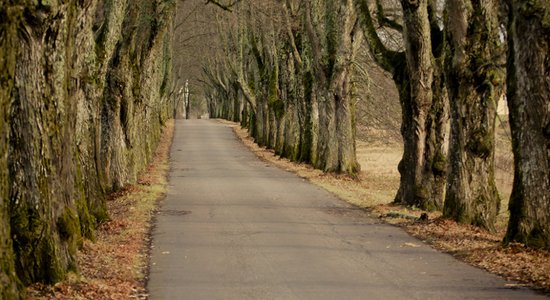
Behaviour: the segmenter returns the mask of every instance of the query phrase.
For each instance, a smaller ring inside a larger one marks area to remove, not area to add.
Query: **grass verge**
[[[128,185],[120,191],[108,196],[107,203],[110,220],[100,225],[96,233],[96,242],[84,241],[78,255],[78,264],[80,269],[78,274],[70,274],[67,279],[54,285],[34,284],[27,289],[27,299],[146,299],[148,295],[145,288],[148,262],[148,247],[150,239],[151,223],[158,201],[164,197],[166,190],[169,165],[169,153],[174,131],[174,120],[167,122],[161,139],[151,163],[136,184]]]

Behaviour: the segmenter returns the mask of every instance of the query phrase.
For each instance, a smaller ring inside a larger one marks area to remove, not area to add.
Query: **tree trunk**
[[[287,112],[285,118],[284,132],[283,141],[283,156],[288,158],[293,161],[299,161],[299,128],[298,130],[299,123],[298,121],[296,104],[291,102],[292,103],[287,104]],[[289,100],[294,102],[295,100]]]
[[[282,126],[283,128],[280,138],[281,146],[281,155],[288,158],[293,161],[297,161],[299,156],[299,135],[298,126],[299,126],[297,105],[298,99],[298,94],[297,92],[301,83],[296,77],[296,67],[291,51],[287,49],[287,51],[282,59],[280,84],[281,88],[281,98],[284,108],[284,118]]]
[[[425,160],[430,163],[424,164],[424,185],[428,191],[431,191],[431,196],[425,204],[423,208],[443,210],[445,191],[445,187],[447,176],[448,133],[449,117],[449,101],[446,87],[445,74],[445,70],[447,42],[444,33],[440,28],[437,8],[438,0],[429,0],[428,5],[428,14],[430,23],[434,74],[434,79],[432,85],[433,99],[427,121],[427,134],[428,138],[425,153]]]
[[[234,122],[240,122],[241,111],[242,101],[242,97],[238,88],[239,87],[235,85],[237,84],[232,84],[232,88],[234,92],[233,99],[233,112],[231,120]]]
[[[19,299],[18,293],[17,278],[14,265],[15,257],[12,244],[9,211],[9,194],[8,167],[9,131],[10,127],[7,121],[10,109],[10,104],[11,94],[14,86],[13,81],[16,63],[17,43],[16,21],[19,16],[14,14],[10,6],[6,10],[0,9],[0,299],[12,300],[13,299]],[[6,6],[5,0],[1,5]]]
[[[429,5],[434,3],[427,0],[415,1],[405,0],[401,1],[404,14],[404,24],[403,28],[406,48],[406,52],[397,52],[387,49],[379,36],[369,9],[368,1],[362,0],[355,1],[362,20],[363,30],[367,39],[371,53],[377,64],[391,74],[398,90],[402,113],[401,134],[403,138],[404,148],[403,156],[398,166],[400,174],[400,185],[394,201],[408,205],[421,207],[429,210],[442,208],[445,177],[445,168],[444,147],[446,122],[445,105],[446,100],[442,95],[440,86],[443,82],[443,76],[437,67],[436,60],[441,54],[435,50],[443,44],[440,40],[433,41],[434,33],[439,31],[438,25],[435,31],[432,24],[434,16],[430,15]],[[386,21],[383,11],[379,11],[379,20]],[[392,22],[391,27],[395,29],[401,29],[400,25]]]
[[[0,11],[0,137],[0,298],[16,299],[14,282],[54,282],[64,278],[67,271],[76,269],[76,251],[83,237],[93,238],[94,226],[105,217],[103,164],[129,169],[135,181],[137,172],[143,169],[160,135],[160,128],[172,107],[168,107],[166,91],[170,89],[167,43],[170,6],[152,4],[139,7],[141,13],[125,11],[128,3],[124,0],[80,2],[76,1],[31,3],[27,1],[14,7],[3,2]],[[101,127],[111,115],[101,115],[102,108],[114,97],[115,110],[113,114],[123,129],[125,145],[131,143],[133,151],[124,155],[130,157],[131,165],[124,165],[126,161],[109,161],[109,157],[101,156],[101,136],[110,133],[108,126]],[[146,17],[151,22],[138,22],[137,38],[144,43],[134,43],[132,57],[120,57],[120,34],[123,23],[130,27],[135,15]],[[107,74],[107,68],[121,58],[134,62],[124,72]],[[124,81],[114,75],[132,76],[133,80],[142,72],[144,80]],[[117,99],[120,94],[132,96],[127,98]],[[106,79],[113,79],[108,85]]]
[[[249,104],[245,101],[243,100],[241,115],[241,121],[240,123],[242,128],[247,128],[251,131],[250,125],[250,121]]]
[[[510,115],[515,165],[514,184],[509,205],[510,219],[505,242],[517,241],[533,247],[550,248],[550,76],[550,19],[550,4],[545,0],[529,1],[510,0],[510,22],[508,28],[509,53],[507,97]]]
[[[353,98],[353,93],[351,79],[351,60],[349,60],[350,65],[346,69],[346,71],[340,74],[340,78],[335,80],[335,84],[337,88],[334,94],[336,105],[336,140],[338,144],[338,159],[339,165],[337,171],[341,173],[353,175],[357,174],[360,170],[360,166],[356,158],[356,128],[355,119],[356,115]]]
[[[351,70],[359,38],[357,34],[357,18],[352,0],[345,0],[333,1],[325,0],[314,3],[318,5],[313,9],[311,4],[306,5],[306,27],[313,55],[314,82],[313,86],[319,109],[318,157],[314,164],[317,168],[330,172],[336,172],[354,175],[358,172],[360,168],[356,158],[355,147],[355,115],[352,102]],[[322,31],[317,28],[312,20],[321,18],[315,14],[323,11],[324,27]],[[318,33],[322,32],[322,37]]]
[[[255,115],[255,127],[256,129],[254,137],[255,142],[260,146],[265,146],[266,140],[266,126],[265,122],[266,118],[266,114],[265,109],[264,102],[261,98],[263,97],[259,96],[257,100],[257,107]]]
[[[76,253],[77,241],[80,237],[80,228],[74,200],[74,174],[76,157],[74,144],[74,130],[76,119],[76,104],[70,99],[67,89],[71,82],[72,71],[69,64],[74,52],[74,38],[69,30],[75,16],[71,12],[72,7],[53,5],[47,11],[31,6],[27,7],[26,16],[27,25],[19,28],[19,45],[11,111],[9,118],[10,126],[9,172],[10,184],[9,190],[11,225],[14,249],[17,255],[16,268],[20,279],[25,285],[36,281],[55,282],[63,278],[68,270],[76,268]]]
[[[337,121],[336,118],[336,110],[333,91],[331,91],[326,85],[329,83],[321,82],[317,82],[317,87],[316,87],[319,106],[319,130],[318,149],[319,157],[315,165],[315,167],[327,172],[337,172],[339,169],[338,153],[339,143],[334,141],[337,141],[336,128]]]
[[[499,210],[500,200],[495,184],[494,169],[494,137],[496,110],[496,104],[502,93],[503,87],[501,61],[502,47],[499,37],[498,1],[494,0],[471,1],[449,0],[447,4],[447,19],[446,30],[450,40],[451,50],[447,74],[451,112],[450,173],[448,178],[447,191],[444,207],[444,215],[461,223],[472,224],[493,231],[496,217]]]
[[[405,185],[401,188],[403,195],[402,200],[405,204],[426,208],[428,202],[431,198],[431,191],[429,187],[433,186],[431,172],[424,172],[426,164],[431,167],[432,163],[425,154],[432,142],[427,125],[431,125],[428,121],[433,95],[432,88],[434,73],[430,27],[428,15],[428,0],[413,1],[401,0],[404,14],[404,36],[406,48],[407,66],[409,70],[410,108],[406,110],[411,114],[411,122],[406,124],[408,133],[404,138],[405,143],[404,147],[410,150],[408,157],[403,160],[405,164],[401,167],[404,171],[405,178],[400,182]]]
[[[299,74],[302,76],[303,96],[297,98],[299,102],[298,111],[300,134],[300,152],[299,161],[305,162],[309,162],[313,164],[317,156],[316,144],[317,145],[314,134],[317,123],[315,118],[317,118],[317,112],[318,112],[313,89],[313,79],[311,71],[304,71],[304,74]],[[298,93],[300,96],[302,93]]]
[[[430,210],[442,210],[445,192],[445,187],[447,175],[447,134],[449,122],[449,104],[444,85],[445,83],[443,70],[444,54],[443,56],[434,58],[436,62],[434,69],[433,95],[433,99],[426,123],[426,147],[424,151],[425,163],[424,162],[422,185],[429,194],[421,206],[425,209]]]

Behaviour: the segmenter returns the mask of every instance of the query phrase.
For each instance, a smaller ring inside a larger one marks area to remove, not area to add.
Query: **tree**
[[[451,109],[450,171],[447,183],[447,190],[443,214],[461,223],[471,224],[493,230],[500,203],[500,199],[495,185],[494,170],[494,141],[496,110],[496,104],[503,92],[504,82],[503,62],[504,46],[500,39],[499,20],[499,1],[495,0],[469,1],[457,0],[448,0],[446,10],[448,15],[445,26],[445,30],[448,37],[450,50],[446,73]]]
[[[397,21],[386,17],[384,11],[384,7],[381,1],[376,1],[378,21],[380,26],[386,26],[398,32],[402,32],[404,37],[405,51],[389,50],[377,32],[367,0],[355,0],[361,15],[363,28],[373,57],[378,64],[393,75],[393,79],[398,89],[402,111],[402,120],[401,131],[404,144],[404,154],[398,168],[401,175],[400,186],[394,202],[430,209],[438,209],[442,207],[446,168],[446,158],[444,148],[447,117],[446,108],[446,97],[442,87],[443,77],[441,66],[443,62],[441,50],[444,46],[438,26],[434,25],[437,21],[433,1],[401,1],[404,24],[400,25]]]
[[[305,27],[309,41],[311,45],[314,92],[319,106],[318,158],[313,162],[316,167],[325,171],[346,173],[352,175],[359,171],[360,167],[356,160],[355,147],[355,114],[352,96],[351,68],[361,39],[355,8],[351,0],[343,0],[337,1],[326,0],[322,1],[305,2]]]
[[[54,4],[46,8],[27,4],[26,18],[17,25],[19,33],[17,37],[18,49],[16,56],[17,61],[14,76],[14,88],[11,95],[11,105],[9,117],[10,143],[8,164],[9,178],[10,223],[14,250],[16,255],[15,264],[19,279],[25,284],[40,281],[51,283],[62,279],[68,270],[75,270],[77,241],[81,238],[81,230],[76,208],[75,185],[73,174],[76,167],[73,162],[77,161],[73,131],[76,120],[76,106],[69,95],[70,77],[73,73],[69,66],[74,51],[75,37],[67,26],[76,22],[73,15],[69,14],[65,6]]]
[[[351,1],[313,1],[302,7],[290,0],[285,2],[264,1],[253,4],[245,3],[236,9],[237,21],[228,17],[224,26],[219,26],[219,32],[225,48],[217,61],[221,63],[228,72],[228,82],[235,82],[247,102],[240,106],[250,116],[242,120],[258,144],[275,150],[277,154],[296,160],[307,161],[322,170],[354,174],[360,169],[355,156],[355,116],[352,98],[351,68],[361,37],[357,29],[356,15]],[[216,72],[217,66],[211,64],[205,69],[208,85],[216,90],[215,94],[224,95],[220,101],[211,100],[211,110],[219,110],[214,106],[222,106],[222,112],[238,105],[228,106],[235,98],[228,88],[233,85],[221,83]],[[258,13],[270,18],[258,18]]]
[[[9,129],[8,119],[10,104],[10,98],[14,85],[13,79],[15,71],[17,46],[16,39],[16,21],[19,15],[10,15],[8,10],[0,9],[0,298],[8,300],[17,299],[17,278],[15,273],[13,248],[12,244],[9,211],[8,190],[9,192],[8,167]],[[7,6],[6,1],[0,1],[2,7]]]
[[[550,248],[550,88],[550,5],[546,0],[528,1],[510,0],[509,5],[510,17],[508,27],[508,64],[507,97],[509,107],[515,165],[514,184],[509,206],[510,218],[505,242],[517,241],[536,247]]]
[[[95,226],[107,217],[104,190],[112,191],[135,179],[135,174],[144,168],[161,133],[162,124],[172,109],[167,92],[171,87],[169,42],[173,1],[135,2],[97,0],[82,2],[77,1],[38,3],[28,1],[16,4],[4,1],[0,7],[0,277],[0,297],[10,299],[21,297],[19,290],[23,285],[35,282],[53,283],[64,278],[67,272],[77,270],[76,253],[84,238],[92,239]],[[108,156],[114,152],[125,155]],[[129,35],[121,37],[123,30]]]

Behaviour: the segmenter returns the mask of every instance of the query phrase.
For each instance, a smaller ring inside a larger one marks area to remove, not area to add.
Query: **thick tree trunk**
[[[355,115],[352,102],[351,72],[352,63],[355,58],[357,44],[359,37],[356,33],[357,18],[352,0],[324,1],[314,3],[324,12],[324,20],[323,37],[319,36],[318,29],[313,25],[314,13],[311,4],[306,5],[306,26],[313,54],[314,68],[314,82],[313,86],[319,107],[318,156],[314,163],[316,167],[325,171],[343,173],[354,175],[358,172],[360,168],[356,158],[355,147]]]
[[[19,298],[18,294],[17,279],[14,266],[15,256],[12,243],[9,213],[9,190],[8,169],[9,133],[10,127],[8,121],[8,117],[10,109],[10,99],[14,84],[13,80],[15,71],[16,62],[17,42],[16,21],[19,16],[3,1],[0,2],[3,7],[0,11],[0,299],[10,300]]]
[[[116,22],[110,22],[113,30],[103,27],[101,34],[102,38],[96,42],[95,38],[99,25],[103,22],[113,21],[116,15],[114,11],[117,7],[115,2],[109,5],[101,1],[92,1],[88,7],[90,12],[97,10],[97,14],[81,13],[70,26],[79,29],[76,33],[76,49],[89,49],[85,51],[76,51],[72,59],[73,63],[74,74],[79,74],[82,80],[72,84],[69,93],[73,103],[77,103],[76,132],[75,138],[77,145],[76,149],[79,160],[77,167],[77,173],[82,175],[75,178],[78,194],[74,196],[77,201],[77,207],[83,236],[93,239],[93,229],[96,223],[107,219],[107,210],[105,201],[104,180],[100,171],[101,158],[100,154],[101,138],[100,124],[101,100],[103,94],[107,64],[105,57],[111,57],[115,42],[115,34],[118,34]]]
[[[240,123],[242,128],[246,128],[251,129],[250,126],[250,121],[249,104],[245,101],[243,101],[242,109],[241,114],[241,121]]]
[[[351,84],[352,86],[350,75],[351,69],[351,65],[340,75],[340,79],[336,80],[337,86],[336,92],[334,94],[336,106],[336,140],[338,144],[338,159],[339,165],[337,171],[341,173],[354,175],[360,170],[360,166],[356,158],[356,132],[355,115],[356,117]]]
[[[434,31],[432,23],[433,19],[429,9],[432,2],[427,0],[417,1],[401,0],[404,16],[404,32],[406,52],[395,52],[386,48],[379,36],[369,9],[368,1],[362,0],[355,0],[356,5],[360,13],[364,32],[374,59],[382,68],[391,73],[399,93],[402,115],[401,134],[403,138],[404,148],[403,156],[398,166],[400,174],[400,185],[394,201],[400,203],[432,210],[441,208],[445,179],[445,165],[444,149],[446,118],[445,109],[445,99],[442,95],[440,86],[443,82],[443,76],[436,63],[440,53],[436,50],[441,45],[441,41],[433,42]],[[392,23],[392,27],[402,27],[398,24]],[[385,16],[379,16],[383,21]]]
[[[299,127],[300,125],[298,113],[299,90],[302,83],[296,76],[296,66],[291,53],[287,53],[286,57],[283,57],[282,61],[281,76],[282,99],[284,104],[284,120],[282,136],[280,137],[282,146],[281,155],[288,158],[293,161],[297,161],[299,158]]]
[[[277,136],[278,128],[278,123],[276,119],[275,114],[272,108],[269,108],[268,117],[269,128],[268,131],[268,142],[267,147],[270,149],[276,150],[277,140],[278,134]]]
[[[405,169],[402,175],[406,175],[401,182],[403,185],[400,189],[402,193],[401,201],[409,205],[427,208],[427,204],[431,199],[432,193],[430,189],[433,184],[433,176],[425,171],[427,165],[432,166],[431,157],[424,155],[429,148],[429,144],[433,143],[428,126],[432,124],[428,120],[433,100],[432,86],[434,75],[431,35],[428,14],[428,0],[413,1],[401,0],[404,14],[404,35],[406,48],[407,66],[411,75],[408,82],[410,90],[410,108],[402,113],[411,113],[410,122],[406,124],[406,135],[404,135],[405,148],[410,149],[407,157],[403,159],[402,169]]]
[[[256,113],[255,114],[255,126],[256,130],[253,132],[254,134],[253,136],[256,143],[260,146],[265,146],[266,140],[266,126],[265,122],[266,118],[266,111],[265,113],[266,107],[264,106],[264,102],[261,98],[263,97],[258,97]]]
[[[93,238],[93,230],[96,223],[106,217],[104,198],[105,178],[101,167],[108,158],[101,156],[101,135],[109,133],[108,128],[101,130],[102,95],[117,96],[109,87],[119,89],[122,82],[118,79],[106,85],[107,67],[122,56],[113,54],[117,48],[123,21],[127,17],[125,0],[80,2],[79,1],[17,4],[14,8],[3,2],[0,9],[0,122],[7,122],[0,125],[0,263],[0,298],[10,299],[14,297],[15,270],[20,281],[25,284],[37,281],[52,282],[62,279],[68,270],[76,269],[75,253],[83,237]],[[116,115],[128,141],[132,141],[131,165],[117,167],[131,169],[133,173],[141,170],[152,153],[152,148],[160,135],[160,128],[172,107],[166,106],[166,92],[170,87],[166,42],[171,6],[165,3],[157,3],[142,11],[141,16],[155,17],[155,27],[150,22],[140,23],[146,30],[137,30],[141,33],[154,32],[141,44],[135,43],[136,55],[125,59],[140,63],[131,65],[125,74],[143,73],[143,80],[130,82],[125,93],[133,98],[116,99],[120,109]],[[108,161],[112,165],[126,162]]]
[[[317,152],[315,132],[318,124],[318,111],[314,94],[313,79],[311,71],[305,71],[302,76],[303,96],[298,98],[299,103],[298,109],[298,113],[300,133],[300,152],[299,161],[305,162],[309,162],[313,164],[316,160]],[[298,93],[299,96],[302,93]]]
[[[49,12],[39,7],[28,7],[25,27],[20,26],[19,45],[10,121],[9,175],[10,179],[9,197],[11,201],[10,214],[14,248],[17,255],[16,268],[19,278],[26,284],[37,281],[54,282],[63,278],[67,270],[76,268],[76,253],[77,241],[80,237],[80,228],[74,200],[74,183],[75,155],[74,130],[76,119],[76,104],[69,97],[67,88],[71,82],[72,73],[69,65],[74,51],[74,38],[69,30],[75,16],[70,11],[73,7],[61,5],[49,7]]]
[[[462,223],[471,224],[493,230],[496,217],[499,210],[500,200],[495,184],[494,169],[494,137],[496,110],[496,103],[502,94],[503,86],[501,62],[502,47],[499,38],[498,0],[471,1],[449,0],[447,4],[448,19],[446,29],[451,45],[451,54],[447,71],[451,109],[450,171],[444,208],[444,215]]]
[[[423,178],[422,185],[425,191],[429,192],[428,196],[421,206],[425,209],[432,210],[442,210],[444,202],[445,188],[447,173],[447,144],[448,146],[447,134],[449,122],[448,104],[448,98],[445,90],[443,68],[444,55],[439,58],[435,58],[436,62],[434,75],[433,90],[433,99],[426,123],[426,147],[424,151],[424,157]]]
[[[279,58],[277,59],[278,51],[272,50],[273,63],[272,70],[270,74],[268,89],[268,100],[270,128],[269,137],[270,142],[268,146],[278,154],[281,154],[283,144],[281,138],[282,136],[285,112],[284,108],[285,104],[281,98],[281,94],[279,84],[280,73]]]
[[[326,85],[329,83],[321,82],[317,82],[317,93],[316,97],[319,102],[319,121],[318,150],[319,156],[316,162],[315,167],[327,172],[337,172],[339,169],[339,164],[338,155],[339,143],[334,141],[337,141],[336,128],[337,121],[336,118],[336,108],[333,93]]]
[[[400,132],[403,140],[404,150],[402,158],[398,165],[398,170],[400,174],[400,184],[394,200],[395,203],[408,204],[407,199],[414,199],[414,186],[413,181],[414,175],[414,158],[413,151],[414,147],[411,147],[414,143],[413,139],[414,135],[412,123],[413,121],[411,88],[409,83],[410,79],[408,67],[406,65],[406,58],[404,54],[398,59],[394,60],[395,67],[393,70],[393,79],[398,91],[401,108],[401,123]]]
[[[515,165],[514,184],[509,205],[510,219],[505,242],[517,241],[535,247],[550,248],[550,76],[550,19],[550,5],[547,1],[541,0],[527,2],[516,0],[510,2],[510,22],[508,28],[509,53],[507,97],[510,114]]]
[[[425,164],[424,173],[429,175],[423,176],[429,180],[425,184],[432,194],[425,207],[429,208],[432,207],[443,211],[445,192],[445,188],[447,177],[448,161],[447,157],[448,151],[449,111],[449,100],[446,86],[445,73],[445,66],[447,62],[447,42],[444,31],[440,27],[438,12],[438,0],[429,0],[428,5],[428,12],[431,30],[432,50],[434,58],[434,80],[432,85],[433,99],[432,105],[428,119],[428,131],[429,141],[425,153],[426,161],[430,161],[432,164]]]
[[[300,147],[299,140],[299,130],[298,113],[297,109],[296,104],[291,102],[292,103],[287,104],[283,137],[283,146],[282,155],[288,158],[293,161],[299,160],[299,151]],[[295,99],[289,101],[296,101]]]

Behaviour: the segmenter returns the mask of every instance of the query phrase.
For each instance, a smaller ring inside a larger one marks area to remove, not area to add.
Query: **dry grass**
[[[147,271],[147,261],[149,238],[151,222],[158,200],[162,198],[166,191],[169,151],[174,130],[174,121],[169,121],[166,125],[163,135],[153,159],[148,168],[140,178],[137,184],[126,186],[123,190],[109,196],[107,204],[111,220],[100,225],[96,233],[96,242],[84,241],[83,245],[78,254],[79,274],[70,274],[66,280],[53,286],[36,284],[27,289],[27,299],[146,299],[145,278]]]
[[[495,179],[497,188],[501,197],[501,208],[497,225],[498,228],[504,228],[506,225],[509,218],[508,205],[510,196],[512,191],[514,166],[510,131],[508,121],[506,116],[500,116],[497,120],[495,143]]]
[[[508,217],[507,204],[513,178],[510,162],[511,152],[509,138],[505,136],[505,127],[499,129],[497,143],[496,163],[497,167],[496,172],[497,183],[503,202],[496,233],[491,233],[472,226],[462,225],[442,218],[440,212],[427,212],[391,204],[399,185],[399,174],[396,168],[403,150],[401,145],[390,140],[377,139],[368,143],[357,141],[357,156],[362,168],[357,180],[333,174],[324,174],[308,165],[295,163],[275,155],[273,151],[257,146],[249,136],[247,132],[235,123],[224,121],[219,121],[232,127],[236,134],[250,150],[262,159],[294,173],[331,192],[347,202],[370,210],[373,216],[378,217],[389,223],[399,226],[408,232],[443,252],[447,252],[468,263],[517,282],[509,285],[525,285],[546,293],[550,293],[550,251],[531,249],[519,244],[515,244],[505,247],[501,242],[503,238]],[[418,221],[422,213],[428,214],[428,221]]]

